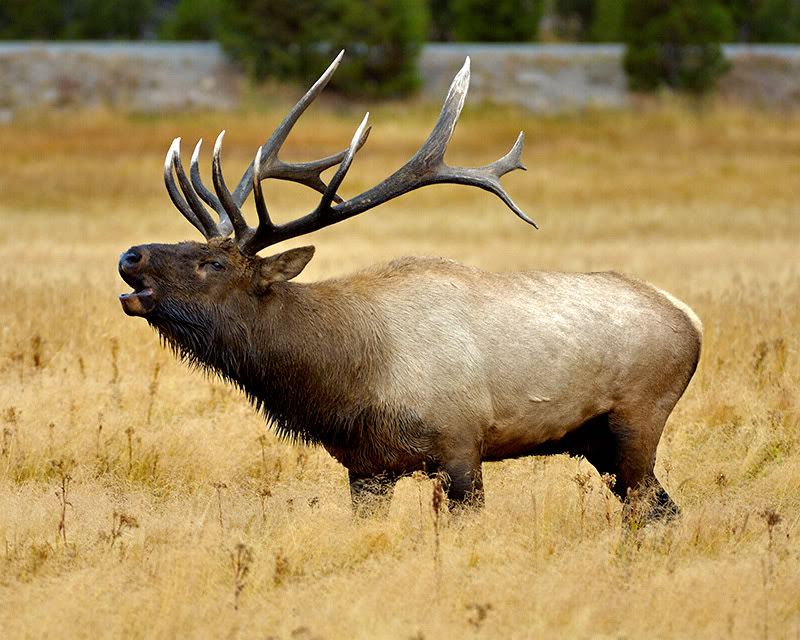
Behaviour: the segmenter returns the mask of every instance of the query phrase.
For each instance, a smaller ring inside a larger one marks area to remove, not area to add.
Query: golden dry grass
[[[490,269],[624,270],[645,278],[689,302],[706,323],[705,350],[697,375],[666,428],[656,469],[684,512],[678,523],[624,535],[619,507],[588,463],[563,457],[486,464],[487,509],[478,515],[442,520],[437,549],[429,480],[401,480],[387,520],[353,520],[344,470],[323,451],[278,442],[235,390],[175,363],[143,321],[124,316],[115,297],[127,288],[116,275],[117,255],[133,243],[193,238],[197,235],[171,206],[160,179],[163,155],[173,135],[183,135],[185,157],[197,136],[206,137],[206,155],[219,128],[228,128],[223,159],[229,175],[242,170],[257,146],[282,115],[276,110],[153,118],[104,113],[33,115],[0,129],[0,427],[0,628],[2,637],[259,638],[573,638],[800,637],[800,357],[800,203],[800,116],[714,107],[699,113],[674,105],[651,106],[636,113],[598,113],[539,119],[516,111],[483,109],[465,112],[448,156],[452,164],[484,164],[504,154],[520,128],[528,135],[524,157],[529,169],[503,179],[510,194],[542,225],[533,232],[487,193],[449,185],[425,189],[312,237],[319,251],[302,278],[318,279],[406,253],[443,255]],[[372,112],[373,136],[356,161],[343,190],[351,195],[376,182],[412,154],[436,117],[433,109],[388,104]],[[340,149],[361,117],[352,106],[315,106],[292,135],[286,158],[314,158]],[[315,196],[292,184],[267,187],[271,210],[289,218],[313,207]]]

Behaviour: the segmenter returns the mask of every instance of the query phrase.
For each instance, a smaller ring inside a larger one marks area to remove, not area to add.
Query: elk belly
[[[484,459],[501,459],[531,455],[544,444],[558,442],[596,416],[603,414],[608,410],[607,403],[593,401],[582,403],[555,395],[549,396],[529,393],[510,406],[503,408],[496,404],[494,418],[485,433],[483,447]]]

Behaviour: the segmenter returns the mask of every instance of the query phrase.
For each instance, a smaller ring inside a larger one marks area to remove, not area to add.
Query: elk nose
[[[138,265],[142,262],[144,256],[142,251],[137,247],[132,247],[120,256],[119,266],[120,270],[128,272],[134,271]]]

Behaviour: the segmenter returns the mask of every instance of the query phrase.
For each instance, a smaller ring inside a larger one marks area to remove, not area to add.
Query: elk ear
[[[272,283],[290,280],[300,274],[314,254],[315,249],[312,245],[288,250],[288,251],[261,259],[255,277],[256,289],[260,292],[265,291]]]

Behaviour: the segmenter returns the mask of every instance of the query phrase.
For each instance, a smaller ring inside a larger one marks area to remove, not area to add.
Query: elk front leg
[[[358,474],[348,469],[352,505],[354,512],[358,515],[364,517],[379,515],[383,516],[387,515],[397,478],[396,474],[385,472],[378,475],[367,476]]]

